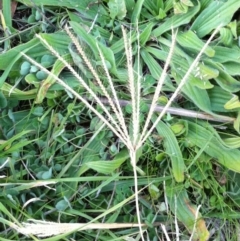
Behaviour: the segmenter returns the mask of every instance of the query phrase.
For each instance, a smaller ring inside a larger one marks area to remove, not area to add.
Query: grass
[[[76,15],[74,11],[68,13],[71,28],[58,33],[48,21],[59,27],[58,19],[64,20],[65,11],[55,6],[37,8],[37,2],[31,16],[44,15],[37,37],[41,40],[29,40],[2,53],[2,59],[11,61],[12,55],[16,56],[9,67],[2,64],[1,118],[2,122],[1,165],[2,172],[1,221],[5,230],[3,234],[8,240],[25,238],[20,234],[43,237],[54,236],[44,240],[87,240],[155,240],[159,239],[176,240],[206,240],[210,237],[228,237],[227,231],[218,232],[210,220],[219,219],[233,232],[237,226],[239,154],[238,145],[238,98],[230,99],[231,86],[220,84],[223,77],[237,88],[238,75],[221,60],[224,50],[229,49],[223,33],[234,28],[230,23],[229,14],[234,12],[238,2],[220,3],[220,7],[228,9],[227,14],[223,13],[221,27],[218,19],[204,28],[198,24],[198,19],[215,6],[211,1],[191,21],[192,29],[184,33],[185,20],[193,17],[200,5],[181,6],[185,9],[179,16],[180,6],[158,4],[169,16],[162,20],[164,28],[156,25],[156,20],[149,16],[152,7],[149,1],[139,1],[133,8],[121,2],[117,13],[113,5],[101,3],[90,5],[92,10],[88,12],[90,1],[84,1],[83,5],[76,7],[81,17],[83,27],[76,22]],[[220,124],[187,118],[180,112],[195,108],[195,113],[204,111],[203,117],[209,115],[211,120],[234,120],[234,125],[226,123]],[[171,105],[177,107],[179,118],[172,117],[168,111]],[[160,100],[166,103],[159,115],[153,114]],[[112,231],[113,224],[133,228]],[[21,16],[29,13],[26,5],[19,3],[19,10],[24,9]],[[129,103],[124,109],[119,99],[126,99]],[[102,26],[108,21],[107,28],[112,29],[111,36]],[[198,45],[192,45],[188,36],[197,39]],[[131,19],[132,23],[119,21],[123,16]],[[223,66],[229,71],[224,76],[219,66]],[[26,223],[26,219],[35,219],[32,224]],[[67,45],[71,40],[77,49]],[[102,100],[103,95],[107,101],[107,107]],[[232,39],[232,48],[237,43]],[[51,226],[48,232],[44,225]],[[105,232],[94,232],[94,228]],[[171,27],[179,27],[178,32]],[[204,39],[212,31],[212,36]],[[237,60],[229,56],[232,62]],[[58,9],[58,13],[51,10]]]

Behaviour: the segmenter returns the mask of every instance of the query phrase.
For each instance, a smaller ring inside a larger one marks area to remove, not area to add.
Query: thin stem
[[[144,241],[145,240],[143,234],[142,226],[141,222],[141,218],[139,204],[138,192],[139,194],[138,187],[137,173],[136,166],[136,150],[129,150],[130,157],[132,166],[133,166],[134,177],[135,193],[135,198],[136,212],[138,221],[140,236],[141,234],[142,241]]]

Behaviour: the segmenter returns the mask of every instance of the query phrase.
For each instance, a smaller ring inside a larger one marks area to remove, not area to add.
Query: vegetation
[[[154,0],[111,0],[99,1],[93,0],[69,1],[21,0],[13,2],[3,0],[1,16],[0,97],[0,227],[0,240],[182,240],[240,240],[239,208],[240,166],[240,105],[239,98],[240,54],[239,43],[240,23],[238,18],[240,5],[238,0],[168,1]]]

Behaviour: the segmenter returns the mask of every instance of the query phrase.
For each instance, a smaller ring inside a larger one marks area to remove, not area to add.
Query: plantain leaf
[[[7,105],[7,100],[3,93],[0,91],[0,108],[5,108]]]
[[[229,112],[232,110],[228,110],[224,108],[224,105],[232,98],[232,94],[229,92],[225,90],[218,86],[213,86],[215,87],[209,90],[208,89],[208,94],[210,99],[212,110],[212,111],[219,112]]]
[[[156,127],[156,129],[160,136],[164,138],[164,144],[166,151],[165,153],[168,154],[170,159],[171,159],[172,169],[174,177],[177,182],[183,182],[184,180],[184,176],[185,166],[181,151],[176,138],[170,127],[169,127],[161,121],[160,121]],[[152,122],[156,121],[156,116],[152,116]]]
[[[207,241],[209,237],[209,233],[206,227],[205,221],[202,218],[200,213],[198,213],[198,217],[197,214],[197,207],[191,203],[186,190],[184,189],[176,190],[179,188],[171,189],[169,187],[166,191],[167,196],[169,203],[171,211],[174,213],[179,221],[182,222],[189,232],[190,234],[194,230],[195,230],[195,231],[193,235],[193,240],[197,241]],[[195,225],[195,229],[194,228],[194,224],[196,219],[196,215],[197,217],[197,220]]]
[[[232,18],[233,15],[237,10],[240,6],[240,1],[238,0],[229,0],[225,2],[219,1],[212,1],[198,16],[193,23],[191,27],[191,30],[196,32],[197,35],[201,38],[205,36],[220,25],[224,26],[228,24]]]
[[[204,152],[213,158],[218,162],[229,169],[234,171],[236,172],[240,172],[240,151],[237,149],[231,150],[223,145],[223,141],[217,136],[206,128],[198,124],[189,121],[188,128],[188,133],[186,136],[186,140],[190,143],[204,149]],[[209,127],[211,126],[208,123]]]
[[[134,24],[137,24],[139,20],[139,18],[142,8],[142,6],[145,0],[137,0],[137,1],[134,7],[131,18],[131,22]]]
[[[55,78],[49,75],[46,79],[42,81],[40,86],[38,90],[37,97],[36,95],[35,103],[38,104],[42,103],[43,99],[46,97],[48,89],[56,82]],[[51,71],[55,76],[59,76],[59,75],[61,72],[65,67],[63,63],[59,60],[56,60],[56,61],[53,66]],[[62,56],[70,65],[72,63],[72,59],[70,55],[69,54]]]
[[[203,47],[205,43],[193,32],[190,30],[188,31],[178,35],[177,38],[177,42],[182,46],[188,49],[194,50],[194,51],[198,53]],[[209,46],[208,46],[205,51],[204,53],[208,56],[211,57],[213,57],[215,53],[214,49]]]
[[[223,140],[226,146],[232,149],[239,148],[240,148],[240,137],[238,136],[233,136],[235,137],[223,138]]]
[[[154,37],[158,37],[162,35],[164,33],[174,28],[176,28],[182,25],[187,24],[190,22],[190,21],[196,14],[200,9],[200,4],[198,1],[198,4],[187,11],[187,13],[179,15],[174,15],[166,20],[164,23],[160,24],[160,26],[153,31],[153,35]]]
[[[228,110],[231,109],[240,108],[240,106],[239,97],[237,95],[233,95],[233,96],[224,106],[224,108]]]
[[[228,61],[230,62],[223,63],[222,66],[224,67],[222,67],[229,75],[234,76],[240,75],[240,70],[239,65],[240,67],[240,63],[232,62]]]
[[[118,19],[122,20],[126,15],[127,10],[126,9],[125,1],[119,0],[109,0],[108,3],[108,5],[110,13],[111,18],[114,19],[117,17]]]
[[[129,157],[129,155],[127,151],[126,150],[122,150],[113,160],[97,161],[93,161],[87,162],[84,164],[88,169],[92,169],[99,173],[108,174],[109,174],[113,173],[116,169],[120,167],[122,163],[124,163]]]
[[[231,62],[235,62],[239,64],[240,64],[240,51],[239,47],[235,46],[234,46],[231,48],[219,46],[214,46],[213,49],[215,50],[215,54],[212,59],[213,62],[223,63],[231,61]]]
[[[240,82],[238,80],[231,76],[223,69],[222,68],[220,64],[208,61],[208,62],[211,66],[219,71],[219,74],[215,79],[219,86],[225,90],[230,92],[234,93],[240,90]]]
[[[143,46],[144,46],[149,39],[151,35],[153,26],[156,24],[151,22],[145,27],[145,28],[140,35],[140,45]]]

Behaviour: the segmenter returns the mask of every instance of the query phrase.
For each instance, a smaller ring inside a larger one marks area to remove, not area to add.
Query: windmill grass
[[[95,70],[92,64],[78,40],[67,27],[65,28],[80,55],[101,89],[104,97],[108,102],[112,110],[108,110],[97,95],[71,65],[61,57],[59,53],[45,40],[38,34],[37,37],[52,53],[58,60],[62,61],[65,66],[76,78],[79,82],[79,84],[83,86],[97,104],[100,106],[104,113],[103,115],[82,96],[66,84],[59,78],[29,57],[24,53],[21,54],[36,66],[50,75],[61,85],[89,108],[99,119],[103,121],[116,136],[128,148],[131,164],[133,169],[135,186],[135,203],[139,230],[142,240],[145,240],[142,226],[138,195],[139,194],[138,187],[137,160],[137,155],[138,151],[143,145],[167,111],[177,96],[188,79],[193,70],[198,64],[200,58],[220,28],[220,25],[212,34],[199,53],[191,65],[170,99],[157,118],[154,123],[150,125],[155,108],[156,108],[158,99],[173,55],[177,31],[172,31],[172,42],[168,56],[161,75],[157,83],[156,89],[145,121],[145,125],[141,128],[140,117],[141,83],[141,78],[140,74],[134,72],[134,63],[132,51],[131,42],[127,37],[126,31],[122,26],[122,31],[124,42],[126,58],[126,64],[128,71],[128,88],[131,98],[132,114],[130,123],[128,123],[123,113],[115,87],[104,58],[100,48],[97,43],[98,51],[107,80],[110,87],[110,91],[104,86],[103,82],[98,74]],[[137,38],[138,44],[138,53],[137,57],[138,65],[137,70],[139,67],[139,54],[140,48],[139,33]]]

